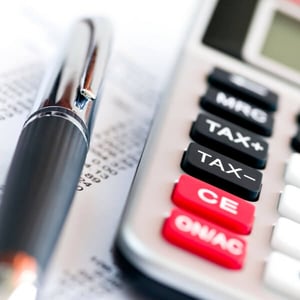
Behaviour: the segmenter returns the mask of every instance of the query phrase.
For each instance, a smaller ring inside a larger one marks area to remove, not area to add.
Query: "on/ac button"
[[[247,242],[237,235],[219,226],[205,220],[183,211],[179,209],[175,209],[171,213],[171,215],[165,222],[162,230],[162,234],[167,241],[185,250],[200,256],[216,263],[230,269],[241,269],[243,265],[246,253]]]

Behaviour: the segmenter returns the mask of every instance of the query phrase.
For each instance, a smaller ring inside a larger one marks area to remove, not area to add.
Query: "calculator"
[[[176,291],[188,299],[267,300],[300,299],[300,153],[300,32],[300,1],[206,0],[199,2],[198,10],[187,37],[167,95],[159,106],[130,192],[128,201],[120,226],[117,239],[118,248],[127,261],[149,280]],[[162,299],[174,299],[165,295]]]

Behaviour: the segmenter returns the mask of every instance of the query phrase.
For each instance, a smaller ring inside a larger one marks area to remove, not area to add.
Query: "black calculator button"
[[[292,140],[291,144],[294,150],[298,152],[300,152],[300,129],[298,129],[297,133],[292,139]]]
[[[261,188],[262,173],[243,164],[218,153],[201,145],[192,142],[184,154],[181,164],[182,169],[187,173],[201,180],[203,180],[209,183],[243,198],[252,201],[257,201]]]
[[[299,112],[296,117],[296,121],[299,125],[300,123],[300,112]]]
[[[252,133],[232,123],[212,115],[200,114],[192,127],[190,135],[193,140],[201,144],[203,144],[217,151],[227,155],[243,163],[255,168],[264,168],[266,164],[268,149],[268,144],[263,139]]]
[[[200,105],[206,110],[223,118],[229,119],[230,121],[259,134],[266,136],[271,136],[273,128],[273,116],[260,108],[249,103],[224,92],[211,87],[210,86],[205,94],[201,99]]]
[[[253,103],[255,105],[259,106],[264,109],[271,111],[276,111],[278,104],[278,95],[273,92],[260,84],[242,76],[237,74],[228,72],[219,68],[215,68],[211,74],[209,75],[208,80],[211,84],[221,89],[229,92],[238,97],[241,97],[249,102]]]

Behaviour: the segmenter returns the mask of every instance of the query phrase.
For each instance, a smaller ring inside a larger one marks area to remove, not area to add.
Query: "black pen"
[[[35,299],[41,277],[52,254],[72,202],[87,154],[93,122],[99,101],[105,71],[110,51],[111,31],[109,23],[101,18],[82,19],[75,24],[72,31],[63,55],[55,71],[42,86],[37,98],[37,106],[25,123],[20,136],[7,177],[0,206],[0,299]]]

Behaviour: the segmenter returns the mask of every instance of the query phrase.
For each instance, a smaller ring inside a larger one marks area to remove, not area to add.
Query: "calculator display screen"
[[[262,54],[265,56],[285,65],[290,68],[295,70],[300,71],[300,21],[285,14],[277,11],[274,15],[273,21],[271,25],[265,41],[262,48]]]

